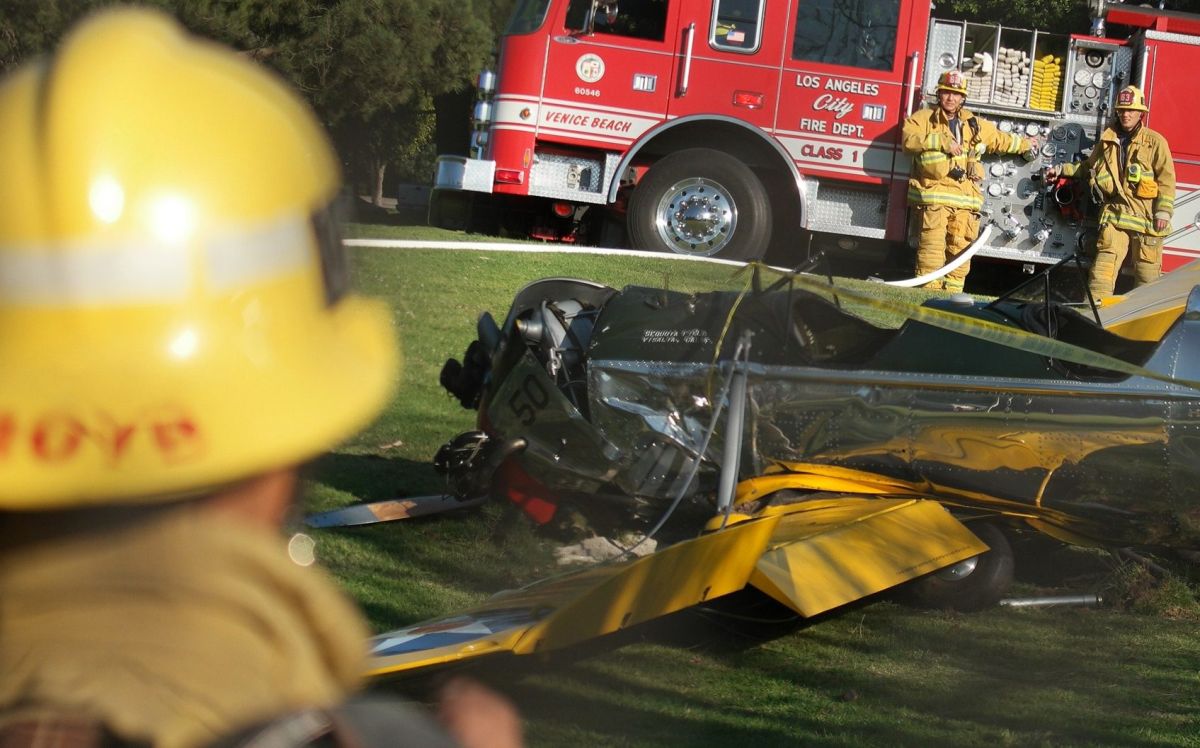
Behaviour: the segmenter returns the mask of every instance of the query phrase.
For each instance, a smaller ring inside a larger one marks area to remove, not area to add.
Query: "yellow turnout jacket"
[[[914,113],[905,121],[902,131],[902,148],[913,157],[907,202],[911,205],[941,205],[978,211],[982,208],[983,198],[980,186],[984,175],[983,167],[979,160],[984,153],[1014,154],[1028,152],[1033,144],[1018,134],[1001,132],[995,125],[976,116],[964,108],[959,110],[962,152],[961,156],[952,156],[949,147],[954,139],[949,121],[937,104]],[[950,175],[957,166],[964,175],[959,179]]]
[[[1173,162],[1167,141],[1161,134],[1141,125],[1130,140],[1123,163],[1119,135],[1112,126],[1103,132],[1088,158],[1078,164],[1065,164],[1062,168],[1062,175],[1080,177],[1087,175],[1094,194],[1098,196],[1101,203],[1100,223],[1112,223],[1119,228],[1139,233],[1160,236],[1170,231],[1156,232],[1153,227],[1154,218],[1158,217],[1169,221],[1173,215],[1175,194],[1175,175]],[[1136,174],[1155,183],[1156,188],[1142,193],[1157,192],[1154,197],[1138,197],[1138,183],[1129,180],[1131,166]]]

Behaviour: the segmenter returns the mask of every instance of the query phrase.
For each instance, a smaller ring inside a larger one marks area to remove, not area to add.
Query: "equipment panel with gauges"
[[[1087,156],[1111,114],[1114,94],[1130,80],[1131,53],[1126,46],[1073,38],[1066,59],[1066,79],[1061,98],[1062,108],[1052,119],[1030,121],[1015,113],[997,120],[1000,130],[1039,138],[1039,156],[1027,164],[1018,159],[990,164],[984,187],[984,206],[980,218],[997,226],[982,255],[1017,260],[1056,261],[1085,246],[1095,230],[1095,218],[1085,184],[1062,177],[1049,184],[1041,177],[1047,167],[1082,161]]]
[[[1083,195],[1075,192],[1073,183],[1061,179],[1049,184],[1042,177],[1047,166],[1077,160],[1094,142],[1079,125],[1052,119],[1027,120],[1010,113],[999,116],[980,107],[975,110],[995,123],[1002,132],[1018,134],[1037,141],[1038,151],[1031,160],[1021,156],[984,156],[983,204],[980,214],[981,225],[993,227],[978,255],[1026,263],[1043,264],[1063,259],[1078,249],[1085,230],[1086,204]]]
[[[1087,229],[1086,190],[1079,190],[1073,181],[1062,179],[1049,183],[1041,177],[1047,166],[1077,160],[1089,149],[1094,141],[1079,124],[1022,122],[1014,119],[1001,119],[997,124],[1002,131],[1015,132],[1039,139],[1039,154],[1030,163],[1019,158],[994,161],[988,165],[983,190],[985,199],[980,219],[997,227],[989,239],[984,255],[1022,261],[1042,262],[1066,257],[1077,249]]]
[[[1048,184],[1042,176],[1046,168],[1085,159],[1110,114],[1115,91],[1129,82],[1132,53],[1127,46],[1089,37],[1072,37],[991,25],[935,19],[931,26],[924,91],[931,101],[939,74],[953,67],[963,71],[968,83],[967,107],[995,123],[1000,130],[1038,140],[1037,157],[986,157],[981,222],[994,227],[978,255],[1028,263],[1053,263],[1084,246],[1095,228],[1086,188],[1062,178]]]
[[[1072,41],[1068,62],[1068,83],[1065,89],[1066,97],[1063,111],[1067,120],[1081,124],[1088,130],[1098,133],[1107,116],[1111,114],[1111,103],[1116,91],[1130,82],[1130,72],[1132,53],[1128,47],[1094,40],[1076,39]]]

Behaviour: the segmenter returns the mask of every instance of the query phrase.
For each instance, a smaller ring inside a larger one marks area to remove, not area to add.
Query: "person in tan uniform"
[[[1127,256],[1132,253],[1135,285],[1147,284],[1161,275],[1163,239],[1169,233],[1175,198],[1175,172],[1169,145],[1162,135],[1144,126],[1142,121],[1148,110],[1143,93],[1137,86],[1127,86],[1118,93],[1114,123],[1104,130],[1089,156],[1083,162],[1048,168],[1045,176],[1050,181],[1060,176],[1080,178],[1086,176],[1100,205],[1099,230],[1096,242],[1096,256],[1090,272],[1089,289],[1094,299],[1101,300],[1113,294],[1118,273]]]
[[[86,19],[67,36],[54,57],[24,65],[0,85],[0,498],[0,746],[144,746],[186,748],[218,744],[395,746],[520,745],[520,721],[506,701],[477,683],[460,681],[442,705],[446,728],[400,700],[355,697],[366,663],[368,630],[360,613],[317,567],[302,536],[289,543],[282,532],[298,491],[297,467],[355,433],[388,403],[399,366],[395,334],[385,305],[348,293],[342,246],[327,210],[339,191],[337,160],[312,112],[271,73],[227,49],[191,37],[157,10],[109,9]]]
[[[912,219],[919,230],[915,272],[918,277],[933,273],[950,262],[967,248],[979,235],[979,214],[983,205],[981,186],[984,176],[981,158],[986,153],[1023,154],[1029,161],[1037,155],[1037,143],[1014,133],[1006,133],[964,108],[967,86],[965,77],[960,71],[950,70],[939,78],[936,103],[915,113],[904,122],[902,130],[902,147],[913,159],[908,192],[908,202],[912,209]],[[967,261],[941,278],[926,283],[924,287],[955,292],[963,292],[970,265]]]

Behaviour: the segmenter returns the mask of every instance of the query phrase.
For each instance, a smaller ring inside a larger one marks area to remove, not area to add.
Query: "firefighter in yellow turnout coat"
[[[272,74],[233,51],[190,36],[167,15],[144,8],[107,8],[74,27],[52,57],[29,61],[0,83],[0,427],[0,747],[151,748],[482,746],[518,746],[521,724],[510,704],[481,684],[459,681],[439,704],[445,730],[419,709],[390,698],[357,696],[368,655],[366,620],[326,574],[312,566],[311,538],[283,534],[299,488],[299,467],[357,432],[388,405],[399,369],[398,343],[387,306],[348,289],[343,248],[328,207],[339,193],[338,159],[313,112]]]
[[[1115,123],[1103,132],[1088,158],[1081,163],[1062,165],[1061,174],[1068,177],[1088,177],[1093,194],[1101,204],[1095,259],[1088,284],[1094,298],[1102,299],[1112,295],[1120,267],[1132,249],[1136,286],[1148,283],[1161,275],[1163,239],[1168,232],[1174,209],[1175,187],[1174,167],[1168,143],[1162,135],[1144,126],[1141,121],[1148,110],[1141,89],[1129,85],[1118,94]],[[1051,167],[1046,175],[1049,180],[1055,178],[1060,171]]]
[[[907,201],[913,208],[913,219],[920,230],[916,261],[916,275],[921,276],[936,271],[954,259],[979,235],[979,211],[983,204],[981,185],[985,173],[980,158],[987,153],[1036,155],[1036,143],[1014,133],[1006,133],[962,107],[966,97],[966,80],[961,72],[954,70],[941,75],[937,90],[937,103],[914,114],[905,121],[902,132],[902,147],[913,159]],[[927,288],[962,291],[971,263],[966,262],[945,276],[926,284]]]

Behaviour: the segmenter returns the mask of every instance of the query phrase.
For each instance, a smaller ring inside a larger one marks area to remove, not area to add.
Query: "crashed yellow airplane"
[[[382,675],[500,652],[527,654],[569,645],[753,586],[807,618],[902,584],[932,605],[977,608],[996,602],[1011,580],[1013,563],[1007,533],[1030,528],[1072,544],[1200,552],[1200,288],[1200,264],[1084,312],[1054,300],[1048,275],[1043,298],[1003,297],[987,304],[967,297],[940,298],[907,310],[842,288],[833,292],[808,276],[788,275],[764,290],[757,282],[741,292],[688,294],[634,287],[619,291],[586,281],[548,278],[520,290],[502,326],[485,313],[463,362],[449,361],[441,381],[467,407],[478,408],[480,429],[451,441],[435,460],[463,501],[490,495],[510,498],[542,522],[564,505],[627,504],[630,516],[658,512],[653,536],[680,505],[707,507],[712,518],[699,534],[642,557],[604,564],[493,597],[471,611],[380,635],[373,640],[373,674]],[[894,307],[908,318],[896,329],[875,326],[841,308],[845,301]]]

